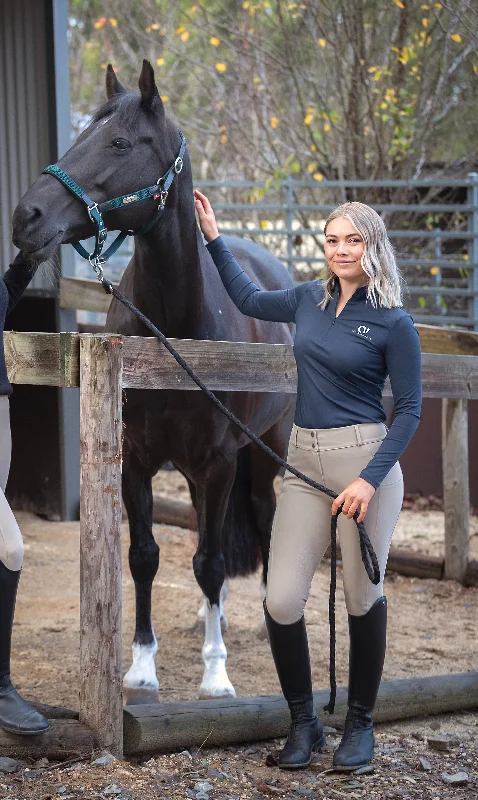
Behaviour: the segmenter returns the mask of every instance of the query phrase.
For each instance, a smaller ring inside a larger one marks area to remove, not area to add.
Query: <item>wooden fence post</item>
[[[80,340],[80,455],[81,477],[80,570],[80,721],[91,728],[98,746],[121,758],[123,751],[123,733],[121,597],[121,525],[122,517],[121,484],[122,436],[122,338],[116,335],[81,335]]]
[[[463,582],[469,558],[469,535],[470,513],[469,482],[468,449],[468,418],[467,399],[442,399],[442,442],[443,488],[445,520],[445,577]]]

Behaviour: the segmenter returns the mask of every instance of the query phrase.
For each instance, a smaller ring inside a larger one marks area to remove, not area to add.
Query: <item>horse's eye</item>
[[[122,138],[116,138],[111,142],[111,146],[116,149],[121,150],[125,150],[129,148],[131,143],[127,140]]]

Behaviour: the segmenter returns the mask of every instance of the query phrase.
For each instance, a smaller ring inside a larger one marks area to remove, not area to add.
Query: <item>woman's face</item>
[[[363,238],[356,230],[349,219],[341,217],[332,220],[327,226],[325,248],[325,257],[331,269],[339,279],[355,283],[359,281],[366,285],[368,278],[361,266],[361,258],[365,248],[365,244]]]

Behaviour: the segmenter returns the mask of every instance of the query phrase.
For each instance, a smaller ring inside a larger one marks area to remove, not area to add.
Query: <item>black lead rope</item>
[[[334,499],[339,495],[310,478],[289,464],[266,445],[231,412],[202,381],[172,345],[162,332],[138,309],[128,300],[106,279],[102,279],[101,283],[106,292],[113,295],[116,299],[133,312],[164,346],[189,376],[229,420],[238,427],[256,444],[280,465],[310,486]],[[336,644],[335,631],[335,603],[337,558],[336,543],[337,521],[341,508],[338,513],[332,516],[331,525],[331,576],[329,598],[330,654],[329,674],[330,678],[330,695],[329,702],[323,709],[332,714],[335,706],[336,692],[335,653]],[[356,519],[359,513],[355,512],[354,518],[357,526],[362,560],[369,579],[376,586],[380,581],[380,572],[377,558],[363,523],[358,523]]]

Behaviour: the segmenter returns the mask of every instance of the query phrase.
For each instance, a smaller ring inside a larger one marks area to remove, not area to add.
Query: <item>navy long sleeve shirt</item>
[[[5,320],[7,316],[17,303],[35,274],[35,270],[32,270],[29,265],[25,264],[18,255],[0,280],[0,395],[7,395],[12,393],[13,389],[8,379],[4,351],[4,343],[3,339]]]
[[[339,287],[337,280],[332,299],[324,310],[318,307],[325,294],[322,281],[310,281],[285,290],[262,291],[249,279],[227,247],[222,238],[218,237],[207,245],[227,292],[240,311],[246,315],[264,320],[297,323],[294,347],[298,378],[295,422],[299,427],[320,429],[347,426],[369,422],[385,422],[386,416],[382,403],[382,394],[387,374],[390,380],[395,407],[395,418],[379,449],[359,476],[377,488],[404,451],[419,423],[421,407],[421,352],[418,334],[414,326],[412,317],[399,307],[390,308],[374,307],[366,299],[367,287],[359,288],[336,318]]]

